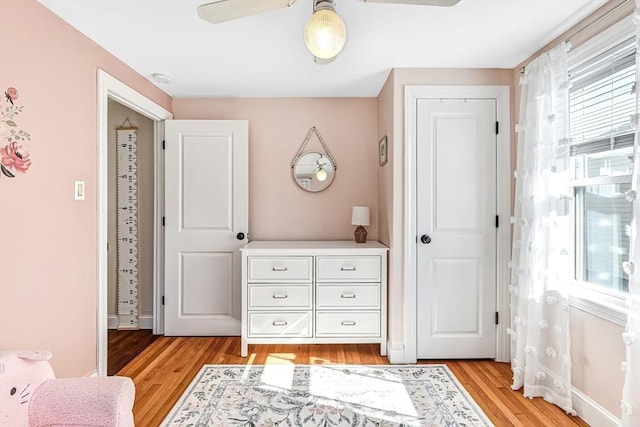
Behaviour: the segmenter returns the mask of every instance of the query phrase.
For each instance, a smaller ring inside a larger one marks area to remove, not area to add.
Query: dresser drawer
[[[295,281],[302,282],[311,282],[312,274],[312,257],[248,257],[248,282],[270,281],[275,282]]]
[[[343,312],[335,311],[317,312],[316,337],[347,336],[380,336],[380,315],[379,311],[360,312],[346,311]]]
[[[280,308],[287,309],[311,309],[312,305],[312,293],[310,284],[300,284],[298,285],[250,285],[248,292],[248,306],[249,310],[262,309],[276,309]]]
[[[380,284],[342,284],[340,285],[318,285],[316,299],[316,304],[318,308],[352,308],[356,309],[367,308],[371,308],[375,309],[380,307]]]
[[[354,257],[317,257],[317,281],[371,281],[376,282],[380,281],[380,257],[376,256],[358,256]]]
[[[289,337],[312,337],[311,318],[311,311],[307,312],[265,313],[249,313],[248,336],[272,336],[276,337],[280,336]]]

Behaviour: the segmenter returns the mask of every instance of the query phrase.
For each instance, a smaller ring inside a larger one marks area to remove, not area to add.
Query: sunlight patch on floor
[[[411,416],[417,416],[417,412],[400,377],[388,374],[377,376],[382,372],[374,369],[362,371],[357,373],[345,371],[337,367],[333,368],[329,366],[310,366],[309,394],[329,399],[333,399],[353,404],[367,406],[383,412],[390,411]],[[376,374],[372,375],[375,370]]]
[[[344,365],[310,365],[307,392],[311,395],[327,402],[324,406],[336,408],[337,402],[370,408],[380,415],[387,413],[395,413],[413,417],[418,415],[401,377],[391,372],[374,368],[348,372],[344,370]],[[268,356],[260,378],[261,387],[281,390],[294,390],[294,375],[296,366],[285,359]],[[246,373],[251,367],[247,366]]]
[[[263,370],[261,378],[262,384],[280,389],[290,390],[292,388],[295,365],[293,364],[283,364],[281,362],[278,364],[266,364]]]

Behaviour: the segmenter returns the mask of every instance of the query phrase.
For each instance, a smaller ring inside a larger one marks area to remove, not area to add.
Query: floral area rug
[[[343,426],[356,427],[379,426],[493,426],[446,365],[400,365],[386,366],[320,365],[283,365],[254,366],[234,365],[205,365],[200,371],[164,421],[161,426],[211,426],[282,427],[315,426],[332,427]]]

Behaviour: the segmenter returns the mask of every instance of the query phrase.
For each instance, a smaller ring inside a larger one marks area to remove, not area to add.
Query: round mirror
[[[297,184],[304,190],[312,192],[318,192],[327,188],[332,182],[335,176],[336,169],[331,159],[325,154],[314,152],[305,152],[295,162],[293,166],[293,177]]]

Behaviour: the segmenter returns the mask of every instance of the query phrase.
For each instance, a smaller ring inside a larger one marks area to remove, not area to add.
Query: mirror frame
[[[292,177],[294,181],[302,190],[314,193],[322,191],[328,188],[334,181],[337,169],[333,158],[328,155],[319,152],[309,151],[300,154],[292,164]],[[311,162],[306,165],[312,167],[311,172],[308,176],[297,171],[298,166],[303,166],[302,161],[311,156]],[[324,180],[320,180],[317,176],[320,170],[324,170],[327,176]],[[309,185],[307,188],[300,180],[303,179],[309,179]],[[319,167],[314,167],[315,163]]]
[[[292,176],[297,185],[302,189],[309,192],[319,192],[324,190],[330,186],[334,179],[337,169],[337,163],[335,159],[332,155],[326,143],[315,126],[311,126],[305,138],[291,164],[292,170]],[[312,154],[318,155],[320,157],[311,161],[317,164],[309,163],[310,169],[308,172],[310,181],[308,186],[301,183],[300,178],[296,172],[296,167],[300,164],[299,162],[302,157],[306,157]],[[314,133],[324,149],[325,153],[310,151],[304,152],[305,148],[310,139]],[[318,179],[320,171],[324,170],[322,164],[331,166],[330,174],[325,173],[324,179]],[[320,182],[323,184],[320,187],[312,188],[313,182]],[[324,155],[326,162],[320,163]]]

